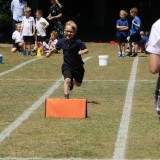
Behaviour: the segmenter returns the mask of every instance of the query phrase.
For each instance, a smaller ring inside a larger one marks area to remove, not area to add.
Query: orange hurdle
[[[85,99],[57,99],[49,98],[47,99],[46,100],[45,109],[46,109],[45,113],[47,118],[86,118],[87,116],[87,100]]]

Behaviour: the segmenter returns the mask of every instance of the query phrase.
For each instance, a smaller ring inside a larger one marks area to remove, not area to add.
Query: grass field
[[[24,158],[28,159],[41,158],[47,158],[54,159],[58,158],[113,159],[115,151],[115,146],[120,128],[121,120],[126,99],[129,81],[133,84],[132,79],[130,79],[131,71],[134,67],[132,62],[136,59],[130,57],[120,58],[117,57],[117,45],[111,45],[107,43],[96,43],[88,42],[86,44],[90,52],[84,58],[91,56],[89,60],[85,62],[85,75],[83,84],[80,88],[75,87],[71,94],[71,98],[86,98],[88,102],[87,104],[88,118],[84,119],[69,119],[45,118],[45,104],[43,95],[47,95],[46,93],[58,80],[59,84],[55,90],[49,94],[48,98],[63,98],[63,81],[60,81],[61,75],[62,54],[56,54],[48,58],[24,57],[19,53],[10,54],[10,47],[0,47],[0,53],[3,54],[3,64],[0,64],[0,159],[15,158]],[[160,124],[157,117],[154,106],[154,92],[157,75],[152,75],[148,69],[148,56],[140,52],[138,58],[138,66],[136,70],[135,83],[133,90],[133,97],[130,97],[132,101],[131,107],[131,114],[128,129],[127,138],[127,142],[121,145],[125,145],[124,159],[160,159],[160,154],[159,150],[160,146],[160,140],[159,136],[160,130]],[[101,67],[98,64],[98,55],[105,55],[109,55],[109,62],[107,66]],[[32,110],[24,120],[22,115],[33,106],[37,109]],[[20,120],[16,119],[21,116]],[[7,131],[11,132],[7,135]],[[30,61],[34,59],[36,61]]]

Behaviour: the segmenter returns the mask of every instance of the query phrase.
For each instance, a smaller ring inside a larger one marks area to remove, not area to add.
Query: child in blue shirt
[[[140,30],[141,32],[141,21],[139,17],[137,16],[138,12],[138,9],[136,8],[131,8],[130,13],[133,18],[131,26],[130,38],[129,43],[129,51],[127,56],[129,56],[134,57],[138,55],[137,52],[138,54],[138,44],[141,39]],[[134,43],[134,46],[135,50],[132,54],[132,43]]]
[[[120,18],[120,19],[117,20],[116,25],[117,30],[116,35],[116,39],[118,43],[118,47],[119,51],[118,53],[118,57],[124,57],[125,53],[125,44],[127,41],[128,32],[129,24],[127,19],[126,21],[126,18],[128,14],[125,10],[121,10],[119,14]]]

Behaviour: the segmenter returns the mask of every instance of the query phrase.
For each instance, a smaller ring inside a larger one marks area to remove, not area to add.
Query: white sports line
[[[133,62],[132,69],[130,76],[130,81],[129,81],[127,90],[125,102],[122,116],[121,121],[117,138],[115,146],[115,150],[114,152],[113,159],[119,160],[121,159],[125,159],[125,154],[126,146],[128,135],[128,131],[130,120],[131,113],[132,107],[132,102],[133,94],[136,78],[137,69],[139,57],[135,57]]]
[[[9,70],[5,71],[1,73],[0,72],[0,77],[4,75],[14,71],[26,65],[39,59],[44,58],[42,57],[37,57],[39,58],[32,59],[21,64],[17,66],[16,66],[13,68]]]
[[[123,112],[121,121],[117,138],[115,146],[115,149],[114,154],[112,159],[125,159],[125,154],[126,144],[128,136],[128,131],[130,120],[131,113],[132,107],[132,102],[133,94],[136,78],[137,69],[139,57],[135,57],[133,62],[132,69],[130,76],[130,79],[128,85],[125,102]],[[60,77],[43,96],[38,99],[32,106],[25,111],[24,110],[23,114],[19,117],[11,124],[0,133],[0,142],[1,142],[11,134],[16,128],[20,126],[22,122],[28,118],[35,110],[39,108],[39,107],[45,100],[48,97],[61,85],[63,78],[64,77]],[[16,67],[8,71],[1,73],[0,76],[1,76],[8,73],[13,71],[25,65],[21,64],[23,65],[19,65],[19,67]],[[5,160],[10,160],[8,159],[15,160],[20,160],[18,159],[28,160],[28,158],[5,158]],[[85,160],[82,158],[68,158],[71,160],[75,160],[73,159],[80,160]],[[38,158],[31,158],[31,159],[35,160],[37,159],[50,160],[52,159]],[[88,60],[92,57],[87,57],[83,60],[86,61]],[[65,158],[61,160],[67,160],[69,159]],[[26,64],[27,64],[31,62],[26,62]]]
[[[0,142],[1,142],[11,134],[16,128],[20,126],[22,122],[26,120],[35,110],[39,108],[41,104],[45,102],[46,98],[47,98],[62,84],[63,80],[63,76],[62,76],[44,93],[42,97],[40,97],[37,101],[33,103],[33,105],[23,112],[22,115],[21,115],[12,123],[0,133]],[[86,57],[84,60],[85,62],[91,58],[92,57]]]

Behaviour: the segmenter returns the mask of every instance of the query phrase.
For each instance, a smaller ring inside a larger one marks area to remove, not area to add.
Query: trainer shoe
[[[29,50],[28,52],[28,56],[31,56],[31,52]]]
[[[135,57],[139,55],[136,53],[132,53],[134,54],[129,57]]]
[[[118,52],[118,57],[121,57],[121,52]]]
[[[122,54],[123,59],[125,55],[123,51]]]
[[[26,56],[26,51],[23,51],[23,56]]]
[[[127,52],[129,53],[125,56],[129,56],[129,58],[132,54],[132,52]]]

